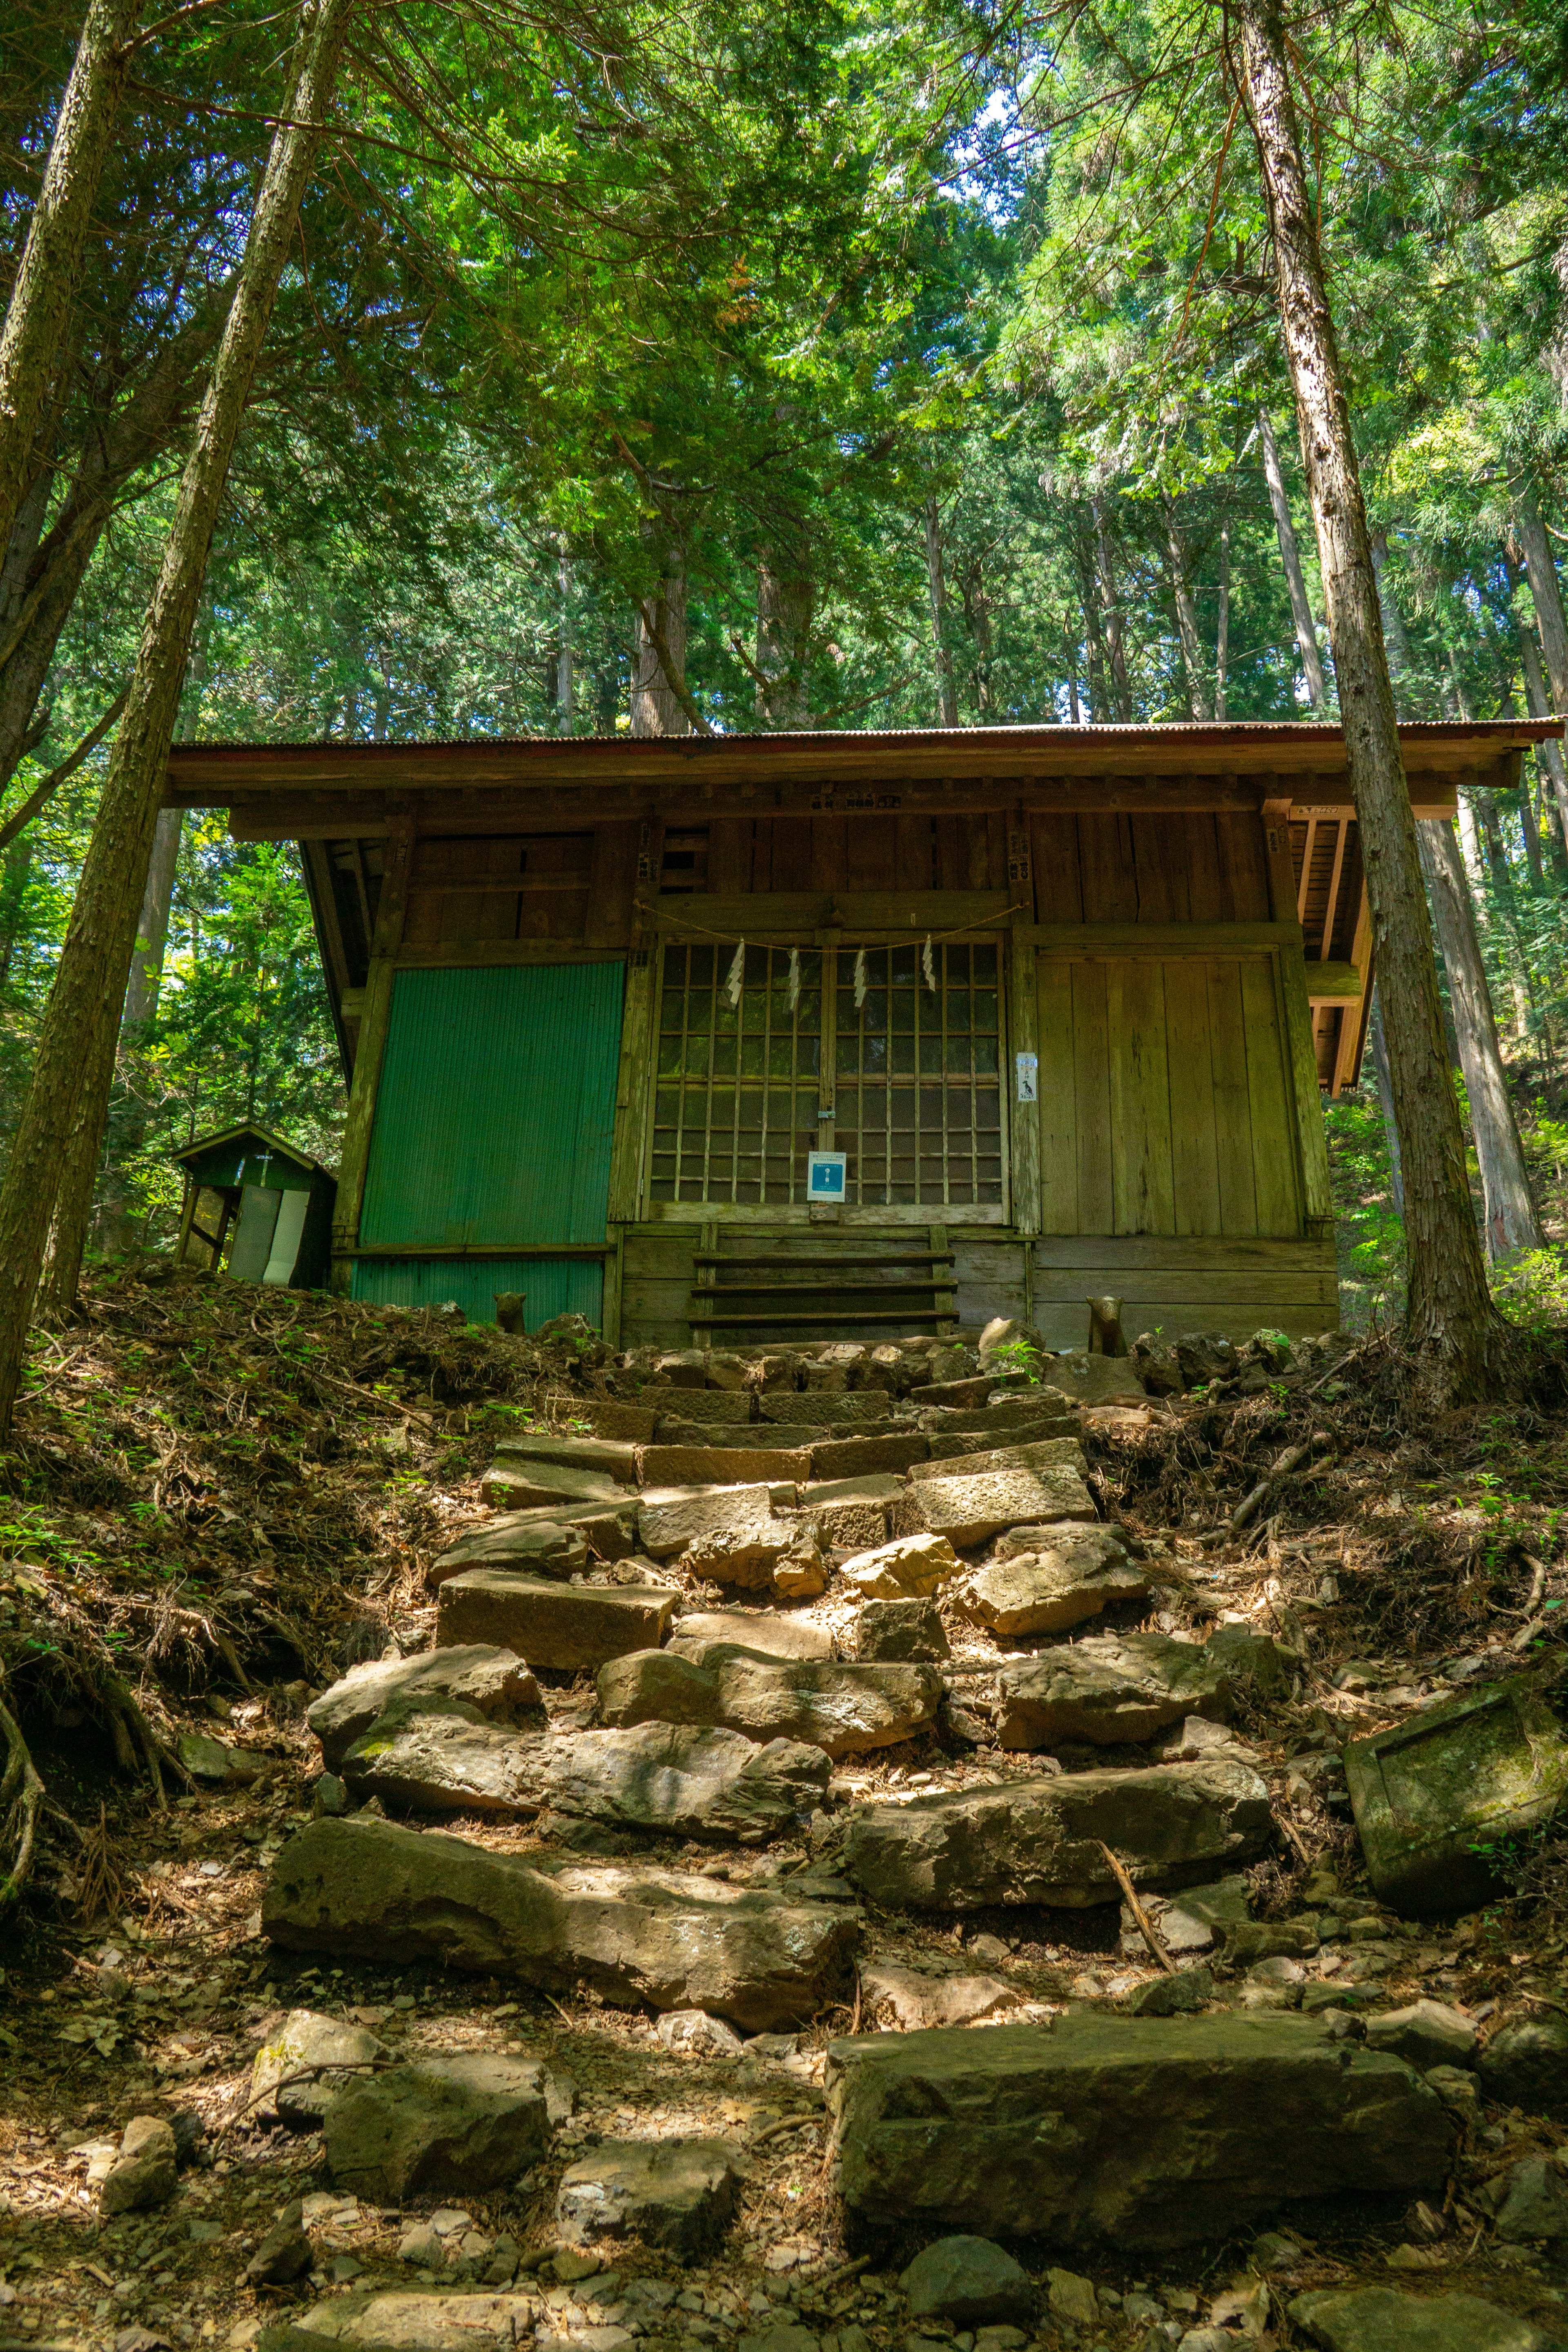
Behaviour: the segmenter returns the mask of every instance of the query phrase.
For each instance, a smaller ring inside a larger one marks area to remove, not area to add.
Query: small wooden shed
[[[1321,1097],[1354,1080],[1364,1043],[1373,949],[1342,730],[1324,724],[1227,724],[411,743],[184,744],[170,757],[170,804],[227,807],[236,837],[300,842],[351,1090],[331,1251],[333,1285],[367,1301],[457,1301],[489,1320],[496,1293],[526,1293],[526,1327],[574,1308],[625,1345],[890,1334],[1028,1315],[1058,1348],[1084,1344],[1088,1294],[1122,1297],[1128,1328],[1318,1330],[1337,1320],[1337,1277]],[[1401,731],[1416,814],[1450,817],[1458,786],[1516,789],[1523,753],[1550,722],[1411,724]]]
[[[300,1288],[325,1288],[330,1276],[332,1223],[338,1180],[319,1161],[258,1127],[247,1124],[200,1139],[172,1156],[185,1179],[175,1263],[226,1268],[234,1278]]]

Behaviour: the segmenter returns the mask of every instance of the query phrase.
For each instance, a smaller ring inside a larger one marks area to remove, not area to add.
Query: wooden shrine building
[[[1128,1328],[1318,1330],[1337,1321],[1337,1285],[1321,1096],[1355,1079],[1363,1050],[1373,965],[1366,895],[1340,729],[1319,724],[1230,724],[412,744],[182,745],[171,754],[170,804],[227,808],[236,838],[300,841],[351,1093],[332,1233],[332,1284],[367,1301],[458,1303],[489,1320],[496,1293],[526,1293],[525,1326],[576,1308],[624,1345],[894,1334],[1026,1314],[1060,1348],[1085,1343],[1088,1294],[1122,1297]],[[1513,789],[1542,723],[1408,725],[1401,733],[1417,815],[1452,815],[1458,785]]]

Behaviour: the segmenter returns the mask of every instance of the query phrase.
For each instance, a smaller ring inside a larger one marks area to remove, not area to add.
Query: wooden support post
[[[1282,986],[1285,1034],[1295,1101],[1307,1236],[1317,1239],[1333,1228],[1325,1127],[1304,961],[1299,949],[1283,948],[1277,958]]]
[[[931,1267],[934,1321],[955,1328],[958,1320],[958,1304],[956,1286],[956,1270],[949,1271],[936,1263]],[[929,1230],[929,1245],[934,1260],[944,1256],[949,1247],[948,1232],[946,1226],[933,1225]]]
[[[1040,1177],[1041,1113],[1037,1099],[1038,1083],[1037,951],[1032,943],[1020,937],[1020,926],[1015,923],[1009,943],[1009,997],[1008,1027],[1013,1056],[1010,1123],[1011,1221],[1017,1233],[1031,1237],[1039,1231],[1041,1210]],[[1036,1101],[1019,1100],[1019,1056],[1031,1056]]]
[[[403,934],[414,838],[412,820],[405,818],[388,839],[349,1104],[342,1139],[332,1231],[330,1287],[336,1296],[349,1296],[353,1276],[352,1252],[356,1245],[381,1067],[390,1022],[396,956]]]
[[[1289,841],[1290,800],[1287,797],[1266,797],[1261,803],[1262,830],[1272,918],[1276,922],[1299,924],[1296,881],[1291,862]]]
[[[184,1197],[174,1261],[176,1265],[184,1265],[194,1219],[197,1188],[187,1171],[182,1171],[184,1180]]]
[[[639,1213],[648,1091],[654,1065],[653,1029],[657,976],[653,952],[644,937],[635,934],[627,958],[607,1206],[610,1224],[634,1221]]]
[[[613,1237],[613,1251],[607,1253],[604,1263],[601,1330],[605,1342],[616,1348],[620,1345],[622,1285],[624,1271],[625,1228],[617,1227]]]

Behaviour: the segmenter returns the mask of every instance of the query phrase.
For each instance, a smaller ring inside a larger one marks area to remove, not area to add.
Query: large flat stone
[[[802,1484],[811,1477],[813,1455],[809,1448],[784,1449],[770,1446],[654,1444],[640,1449],[639,1472],[644,1486],[687,1486],[706,1484],[729,1486],[756,1482]]]
[[[563,1580],[588,1568],[590,1529],[548,1512],[530,1511],[506,1514],[471,1529],[431,1561],[425,1581],[435,1591],[448,1578],[472,1567],[495,1567]],[[636,1524],[629,1509],[625,1517],[627,1529]]]
[[[1487,1856],[1549,1819],[1568,1796],[1568,1741],[1540,1675],[1521,1675],[1472,1692],[1458,1701],[1425,1710],[1397,1727],[1347,1745],[1343,1765],[1372,1886],[1385,1903],[1413,1913],[1457,1913],[1474,1908],[1496,1890],[1496,1878]]]
[[[445,1580],[439,1590],[437,1641],[439,1647],[479,1642],[512,1649],[536,1667],[565,1671],[597,1666],[612,1657],[661,1643],[679,1594],[675,1591],[646,1586],[569,1585],[500,1570],[468,1569]]]
[[[1163,1727],[1190,1715],[1224,1721],[1231,1711],[1232,1696],[1227,1678],[1202,1647],[1154,1633],[1092,1635],[1004,1670],[998,1678],[997,1737],[1004,1748],[1035,1750],[1064,1739],[1103,1745],[1146,1740]]]
[[[848,2212],[866,2223],[1012,2234],[1067,2246],[1168,2247],[1226,2236],[1299,2199],[1419,2195],[1443,2187],[1458,2130],[1435,2092],[1403,2061],[1332,2040],[1318,2023],[1282,2014],[1224,2014],[1163,2020],[1066,2016],[1050,2024],[859,2037],[829,2045],[827,2084],[841,2147],[841,2186]]]
[[[769,1582],[774,1563],[802,1534],[799,1521],[777,1514],[771,1485],[756,1483],[693,1491],[658,1498],[644,1497],[638,1520],[642,1547],[654,1559],[666,1559],[695,1551],[705,1572],[722,1581],[762,1587]]]
[[[506,2291],[455,2293],[407,2289],[332,2295],[301,2312],[300,2325],[265,2327],[257,2340],[258,2352],[323,2352],[337,2345],[353,2352],[509,2352],[533,2340],[535,2326],[543,2308],[539,2294]]]
[[[1041,1384],[1080,1404],[1123,1401],[1140,1405],[1146,1402],[1146,1393],[1131,1359],[1086,1354],[1066,1354],[1047,1357],[1037,1370]]]
[[[630,1441],[583,1435],[543,1433],[505,1439],[495,1448],[494,1467],[525,1472],[539,1465],[603,1475],[620,1486],[635,1486],[638,1480],[638,1448]],[[580,1499],[604,1499],[595,1496]]]
[[[695,1838],[735,1839],[754,1844],[793,1829],[820,1801],[826,1789],[830,1760],[816,1746],[774,1737],[763,1745],[735,1730],[642,1719],[639,1726],[521,1739],[448,1701],[423,1707],[417,1700],[394,1706],[346,1752],[342,1773],[357,1795],[434,1813],[472,1812],[515,1818],[548,1810],[626,1827]]]
[[[1016,1469],[1045,1471],[1067,1470],[1082,1479],[1088,1469],[1082,1448],[1076,1436],[1057,1436],[1003,1444],[963,1456],[962,1475],[967,1475]],[[910,1476],[916,1482],[955,1475],[950,1464],[938,1459],[913,1465]]]
[[[977,1408],[923,1407],[919,1413],[919,1425],[930,1440],[932,1459],[939,1457],[948,1438],[977,1438],[989,1446],[1075,1435],[1079,1420],[1059,1396],[1040,1396]]]
[[[1076,1909],[1112,1899],[1118,1885],[1100,1846],[1108,1845],[1123,1860],[1137,1885],[1161,1889],[1197,1883],[1257,1858],[1269,1843],[1273,1826],[1267,1787],[1253,1770],[1227,1759],[1128,1771],[1102,1770],[1019,1780],[858,1809],[851,1816],[844,1867],[860,1890],[884,1907],[965,1911],[994,1905],[1038,1904]]]
[[[479,2195],[506,2187],[547,2153],[551,2137],[543,2068],[535,2061],[477,2053],[427,2058],[367,2077],[341,2090],[327,2106],[324,2127],[328,2169],[335,2185],[377,2203],[399,2203],[411,2197]]]
[[[326,1768],[335,1771],[347,1750],[394,1701],[405,1696],[461,1700],[486,1721],[512,1726],[544,1726],[544,1711],[539,1686],[523,1659],[510,1650],[489,1645],[463,1645],[438,1649],[406,1658],[367,1663],[353,1668],[310,1706],[305,1721],[321,1741]]]
[[[921,1528],[944,1537],[959,1549],[978,1543],[1020,1523],[1096,1519],[1095,1506],[1082,1479],[1071,1469],[1017,1469],[984,1473],[921,1476],[891,1517],[898,1532],[912,1532]]]
[[[847,1587],[861,1599],[928,1598],[956,1574],[960,1564],[946,1537],[919,1532],[900,1537],[893,1541],[854,1555],[842,1564],[841,1575]]]
[[[503,1454],[481,1480],[480,1497],[489,1507],[510,1510],[568,1505],[595,1505],[614,1507],[626,1500],[623,1482],[601,1470],[567,1466],[547,1460],[519,1461]]]
[[[657,1413],[649,1407],[584,1395],[572,1400],[572,1419],[586,1423],[593,1433],[600,1437],[642,1444],[653,1442]]]
[[[692,1612],[679,1616],[673,1626],[669,1646],[684,1649],[687,1645],[706,1643],[733,1643],[775,1656],[827,1659],[835,1654],[831,1631],[803,1615],[742,1609]]]
[[[568,2242],[594,2246],[607,2238],[629,2234],[689,2261],[710,2249],[734,2214],[743,2173],[742,2151],[737,2143],[719,2138],[606,2140],[564,2171],[556,2200],[556,2221]]]
[[[877,1665],[769,1657],[728,1643],[683,1644],[680,1651],[653,1651],[613,1661],[598,1675],[600,1714],[607,1725],[657,1722],[718,1725],[753,1739],[803,1741],[836,1759],[900,1743],[934,1720],[943,1690],[938,1669],[925,1664]]]
[[[251,2117],[265,2124],[276,2119],[293,2130],[317,2129],[331,2098],[355,2078],[346,2068],[366,2070],[388,2054],[384,2045],[365,2028],[302,2009],[293,2010],[258,2051],[252,2068],[249,2098]]]
[[[1416,2295],[1381,2285],[1318,2290],[1299,2296],[1289,2305],[1289,2318],[1321,2352],[1564,2352],[1568,2337],[1541,2329],[1526,2318],[1498,2305],[1467,2294]]]
[[[805,1397],[785,1392],[760,1395],[757,1401],[762,1420],[781,1424],[808,1420],[826,1432],[850,1433],[888,1422],[894,1412],[893,1400],[880,1390],[848,1392],[814,1391]]]
[[[1000,1636],[1064,1631],[1094,1616],[1115,1601],[1144,1599],[1150,1590],[1147,1571],[1133,1562],[1112,1528],[1066,1523],[1036,1530],[1038,1548],[1029,1552],[994,1559],[973,1571],[954,1598],[965,1616]]]
[[[748,2032],[780,2030],[812,2016],[837,1984],[859,1933],[855,1913],[667,1871],[602,1866],[538,1866],[435,1831],[422,1833],[385,1822],[353,1819],[311,1822],[287,1843],[275,1864],[263,1903],[263,1933],[285,1948],[352,1954],[389,1965],[430,1958],[468,1972],[512,1977],[549,1991],[585,1983],[614,2002],[660,2009],[701,2008]]]
[[[826,1480],[881,1473],[900,1474],[927,1458],[930,1440],[917,1431],[900,1431],[885,1434],[850,1435],[816,1444],[811,1449],[811,1477]]]
[[[755,1400],[750,1391],[651,1385],[640,1391],[638,1402],[650,1407],[659,1415],[675,1415],[689,1423],[706,1424],[746,1424],[756,1421]],[[764,1414],[763,1418],[784,1419],[788,1415]]]

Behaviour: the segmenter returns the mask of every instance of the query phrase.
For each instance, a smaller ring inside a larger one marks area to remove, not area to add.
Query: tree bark
[[[1436,1393],[1455,1400],[1482,1393],[1497,1372],[1501,1322],[1491,1304],[1468,1187],[1463,1130],[1446,1054],[1431,929],[1384,642],[1359,472],[1278,8],[1274,0],[1237,0],[1234,13],[1274,243],[1285,348],[1291,371],[1342,710],[1349,774],[1363,847],[1405,1185],[1408,1277],[1405,1336]]]
[[[73,66],[63,97],[41,184],[0,335],[0,549],[6,546],[37,467],[35,440],[65,342],[89,222],[130,64],[129,44],[140,13],[139,0],[89,0]]]
[[[1188,712],[1193,720],[1206,720],[1212,716],[1204,686],[1204,673],[1195,607],[1192,591],[1189,554],[1180,525],[1174,499],[1166,493],[1163,501],[1172,590],[1185,678]]]
[[[757,672],[755,707],[759,724],[771,730],[811,730],[813,723],[810,689],[811,634],[815,614],[815,583],[795,555],[782,546],[766,551],[758,567],[755,667]]]
[[[1220,571],[1215,648],[1215,684],[1213,713],[1216,721],[1225,722],[1227,715],[1227,691],[1230,567],[1230,546],[1229,527],[1227,521],[1222,524],[1220,541]]]
[[[663,571],[653,597],[638,604],[637,639],[631,700],[631,735],[639,738],[668,737],[693,732],[689,712],[666,674],[665,656],[684,685],[687,639],[687,582],[683,554],[672,547],[666,551]]]
[[[300,207],[328,114],[353,0],[306,0],[279,125],[253,212],[225,331],[182,480],[167,544],[142,631],[126,711],[120,727],[0,1196],[0,1437],[9,1432],[24,1356],[26,1329],[57,1196],[62,1158],[74,1121],[82,1118],[100,1131],[118,1027],[204,575],[230,463],[281,273],[296,233]]]
[[[574,650],[571,639],[571,570],[565,534],[558,536],[557,582],[559,619],[558,640],[554,665],[553,693],[557,732],[563,736],[571,734],[574,712]]]
[[[1520,500],[1518,529],[1534,604],[1553,713],[1568,719],[1568,628],[1560,585],[1544,523],[1533,494],[1527,491]]]
[[[166,807],[159,813],[120,1027],[116,1062],[131,1108],[111,1129],[111,1147],[104,1181],[100,1230],[103,1247],[110,1255],[126,1255],[137,1245],[138,1223],[126,1208],[125,1164],[144,1147],[147,1119],[146,1096],[138,1090],[137,1068],[146,1054],[150,1027],[156,1014],[184,813]],[[63,1312],[73,1301],[81,1256],[79,1244],[75,1266],[68,1269],[69,1297],[56,1296],[68,1271],[62,1263],[60,1238],[68,1224],[59,1212],[44,1293],[47,1304]],[[61,1192],[74,1189],[68,1156]],[[89,1156],[94,1172],[100,1156],[95,1140]],[[89,1209],[93,1187],[91,1181],[85,1187]],[[84,1208],[81,1231],[85,1238],[88,1213]]]
[[[1527,708],[1531,718],[1552,717],[1538,639],[1517,613],[1513,618],[1520,649]],[[1550,783],[1565,854],[1568,854],[1568,766],[1564,758],[1564,747],[1562,740],[1550,740],[1536,747],[1536,755]]]
[[[1131,691],[1126,654],[1124,631],[1111,550],[1101,500],[1093,501],[1095,564],[1103,616],[1103,631],[1115,716],[1122,723],[1130,723],[1132,716]]]
[[[1390,1162],[1392,1201],[1395,1213],[1403,1219],[1405,1208],[1402,1161],[1380,995],[1374,990],[1369,1028],[1377,1091]]]
[[[1264,468],[1301,661],[1312,707],[1319,715],[1328,715],[1329,703],[1315,629],[1272,425],[1266,410],[1258,408],[1258,420]]]
[[[1426,820],[1417,827],[1420,855],[1448,979],[1450,1000],[1483,1188],[1484,1223],[1489,1257],[1498,1263],[1544,1245],[1541,1226],[1531,1195],[1517,1122],[1509,1095],[1471,900],[1453,827],[1446,819]]]
[[[946,599],[939,505],[934,497],[927,497],[924,509],[924,530],[928,587],[938,701],[938,725],[954,729],[959,723],[953,666],[945,634]]]
[[[991,618],[992,599],[986,585],[983,558],[976,556],[965,569],[963,577],[963,594],[965,623],[974,652],[973,677],[976,708],[981,724],[992,723],[995,700],[993,682],[994,640]]]

